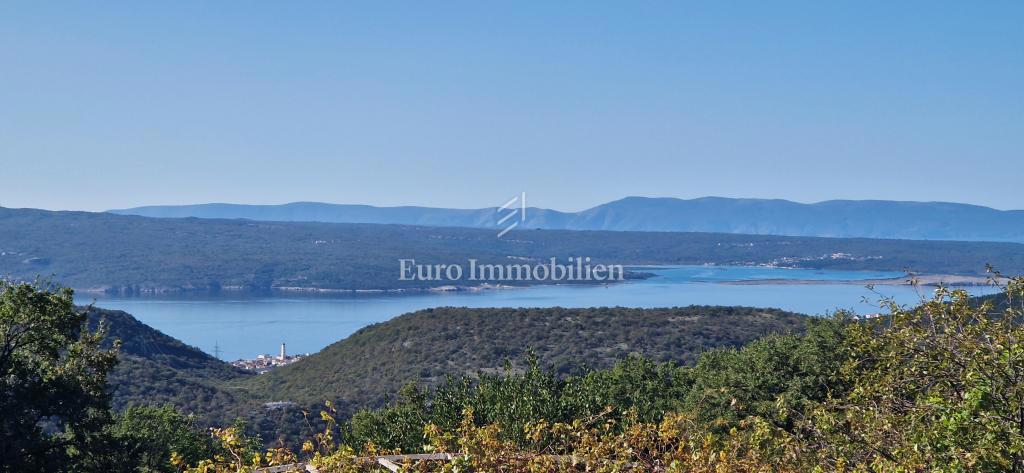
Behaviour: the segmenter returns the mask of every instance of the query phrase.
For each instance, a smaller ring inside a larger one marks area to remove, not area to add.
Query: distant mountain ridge
[[[1024,242],[1024,210],[998,210],[982,206],[955,203],[870,200],[833,200],[810,204],[782,200],[709,197],[693,199],[629,197],[577,212],[566,212],[529,207],[521,227],[557,230],[591,230],[736,233],[765,235],[1015,242]],[[364,223],[483,228],[496,228],[500,214],[497,208],[453,209],[407,206],[399,207],[298,202],[281,205],[207,204],[173,206],[151,206],[108,211],[118,214],[168,218],[209,218],[246,219],[262,221],[300,221],[342,223]]]

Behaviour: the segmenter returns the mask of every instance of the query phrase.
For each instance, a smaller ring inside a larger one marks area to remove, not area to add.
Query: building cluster
[[[848,253],[836,252],[837,253],[827,254],[815,257],[784,257],[776,259],[765,265],[772,267],[785,267],[797,263],[813,261],[834,260],[864,261],[873,260],[882,260],[883,256],[856,256]]]
[[[280,347],[280,351],[278,355],[263,354],[259,355],[254,359],[239,359],[230,363],[234,366],[259,373],[263,373],[279,366],[287,365],[295,362],[309,355],[288,355],[286,352],[286,347],[283,342]]]

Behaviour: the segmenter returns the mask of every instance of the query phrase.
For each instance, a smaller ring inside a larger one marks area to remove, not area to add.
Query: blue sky
[[[593,2],[372,2],[2,2],[0,11],[0,206],[95,210],[141,205],[209,202],[278,203],[301,200],[388,205],[479,207],[498,205],[526,190],[532,205],[574,211],[629,195],[695,197],[708,195],[777,198],[808,202],[838,198],[960,201],[1002,208],[1024,208],[1024,2]]]

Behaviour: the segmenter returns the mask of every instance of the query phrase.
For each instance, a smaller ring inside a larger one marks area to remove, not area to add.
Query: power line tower
[[[221,352],[218,341],[215,341],[215,345],[213,350],[215,358],[220,359],[221,359]]]

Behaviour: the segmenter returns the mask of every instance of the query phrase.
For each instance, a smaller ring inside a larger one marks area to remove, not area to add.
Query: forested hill
[[[107,331],[107,344],[120,339],[119,362],[109,376],[114,409],[120,410],[130,405],[159,405],[170,404],[183,411],[201,414],[205,423],[211,424],[231,422],[234,417],[252,409],[245,397],[227,388],[232,382],[251,377],[252,373],[238,369],[178,340],[142,323],[126,312],[93,308],[88,308],[88,323],[94,330],[102,322]]]
[[[449,375],[475,375],[481,372],[501,372],[508,361],[515,369],[523,368],[531,351],[536,354],[541,365],[563,374],[579,373],[588,368],[604,368],[633,353],[661,361],[694,362],[702,351],[720,347],[736,347],[770,333],[802,332],[807,316],[771,309],[695,306],[661,309],[596,308],[492,309],[443,308],[413,312],[366,328],[301,361],[258,376],[239,370],[144,324],[125,312],[95,309],[88,312],[91,326],[105,319],[110,341],[122,340],[121,358],[110,377],[115,411],[130,405],[172,405],[184,412],[198,414],[203,425],[224,425],[239,417],[246,418],[271,443],[281,435],[294,437],[306,428],[300,408],[315,411],[326,400],[336,401],[344,415],[360,409],[384,405],[409,381],[431,386]],[[297,408],[267,409],[265,403],[273,401],[295,402]]]
[[[663,309],[599,308],[491,309],[443,308],[414,312],[365,328],[301,361],[248,380],[245,385],[255,396],[313,404],[328,399],[337,401],[345,410],[380,405],[392,397],[405,382],[414,381],[429,385],[442,380],[445,375],[473,375],[481,371],[501,371],[507,361],[521,369],[530,351],[534,352],[542,364],[564,374],[579,372],[585,367],[604,368],[631,354],[637,354],[659,361],[694,362],[700,352],[717,347],[736,347],[766,334],[800,332],[804,327],[806,316],[772,309],[691,306]]]
[[[916,202],[869,200],[836,200],[807,204],[777,199],[746,199],[711,197],[692,199],[629,197],[577,212],[563,212],[539,208],[529,208],[523,227],[565,230],[708,232],[804,236],[1024,242],[1024,210],[1003,211],[981,206],[943,202]],[[304,202],[279,205],[206,204],[175,206],[153,206],[111,211],[116,213],[160,217],[241,218],[270,221],[306,221],[393,224],[494,228],[498,213],[496,208],[456,209],[418,207],[382,207]]]
[[[177,369],[187,370],[212,377],[232,377],[245,372],[236,369],[204,352],[145,324],[124,311],[87,307],[80,310],[86,310],[90,327],[96,329],[102,322],[107,332],[108,340],[121,340],[120,351],[121,355],[143,358]]]
[[[445,227],[194,219],[166,219],[83,212],[62,212],[0,208],[0,274],[23,279],[52,275],[57,282],[76,288],[127,292],[238,289],[264,292],[273,288],[335,289],[408,289],[447,285],[448,281],[400,281],[398,259],[411,258],[422,264],[464,264],[470,257],[485,263],[543,262],[552,257],[589,256],[596,262],[627,264],[769,264],[809,268],[862,269],[902,271],[908,268],[923,273],[976,274],[989,262],[1008,274],[1024,273],[1024,245],[1012,243],[955,242],[763,236],[734,234],[533,230],[513,231],[500,240],[492,230]]]

